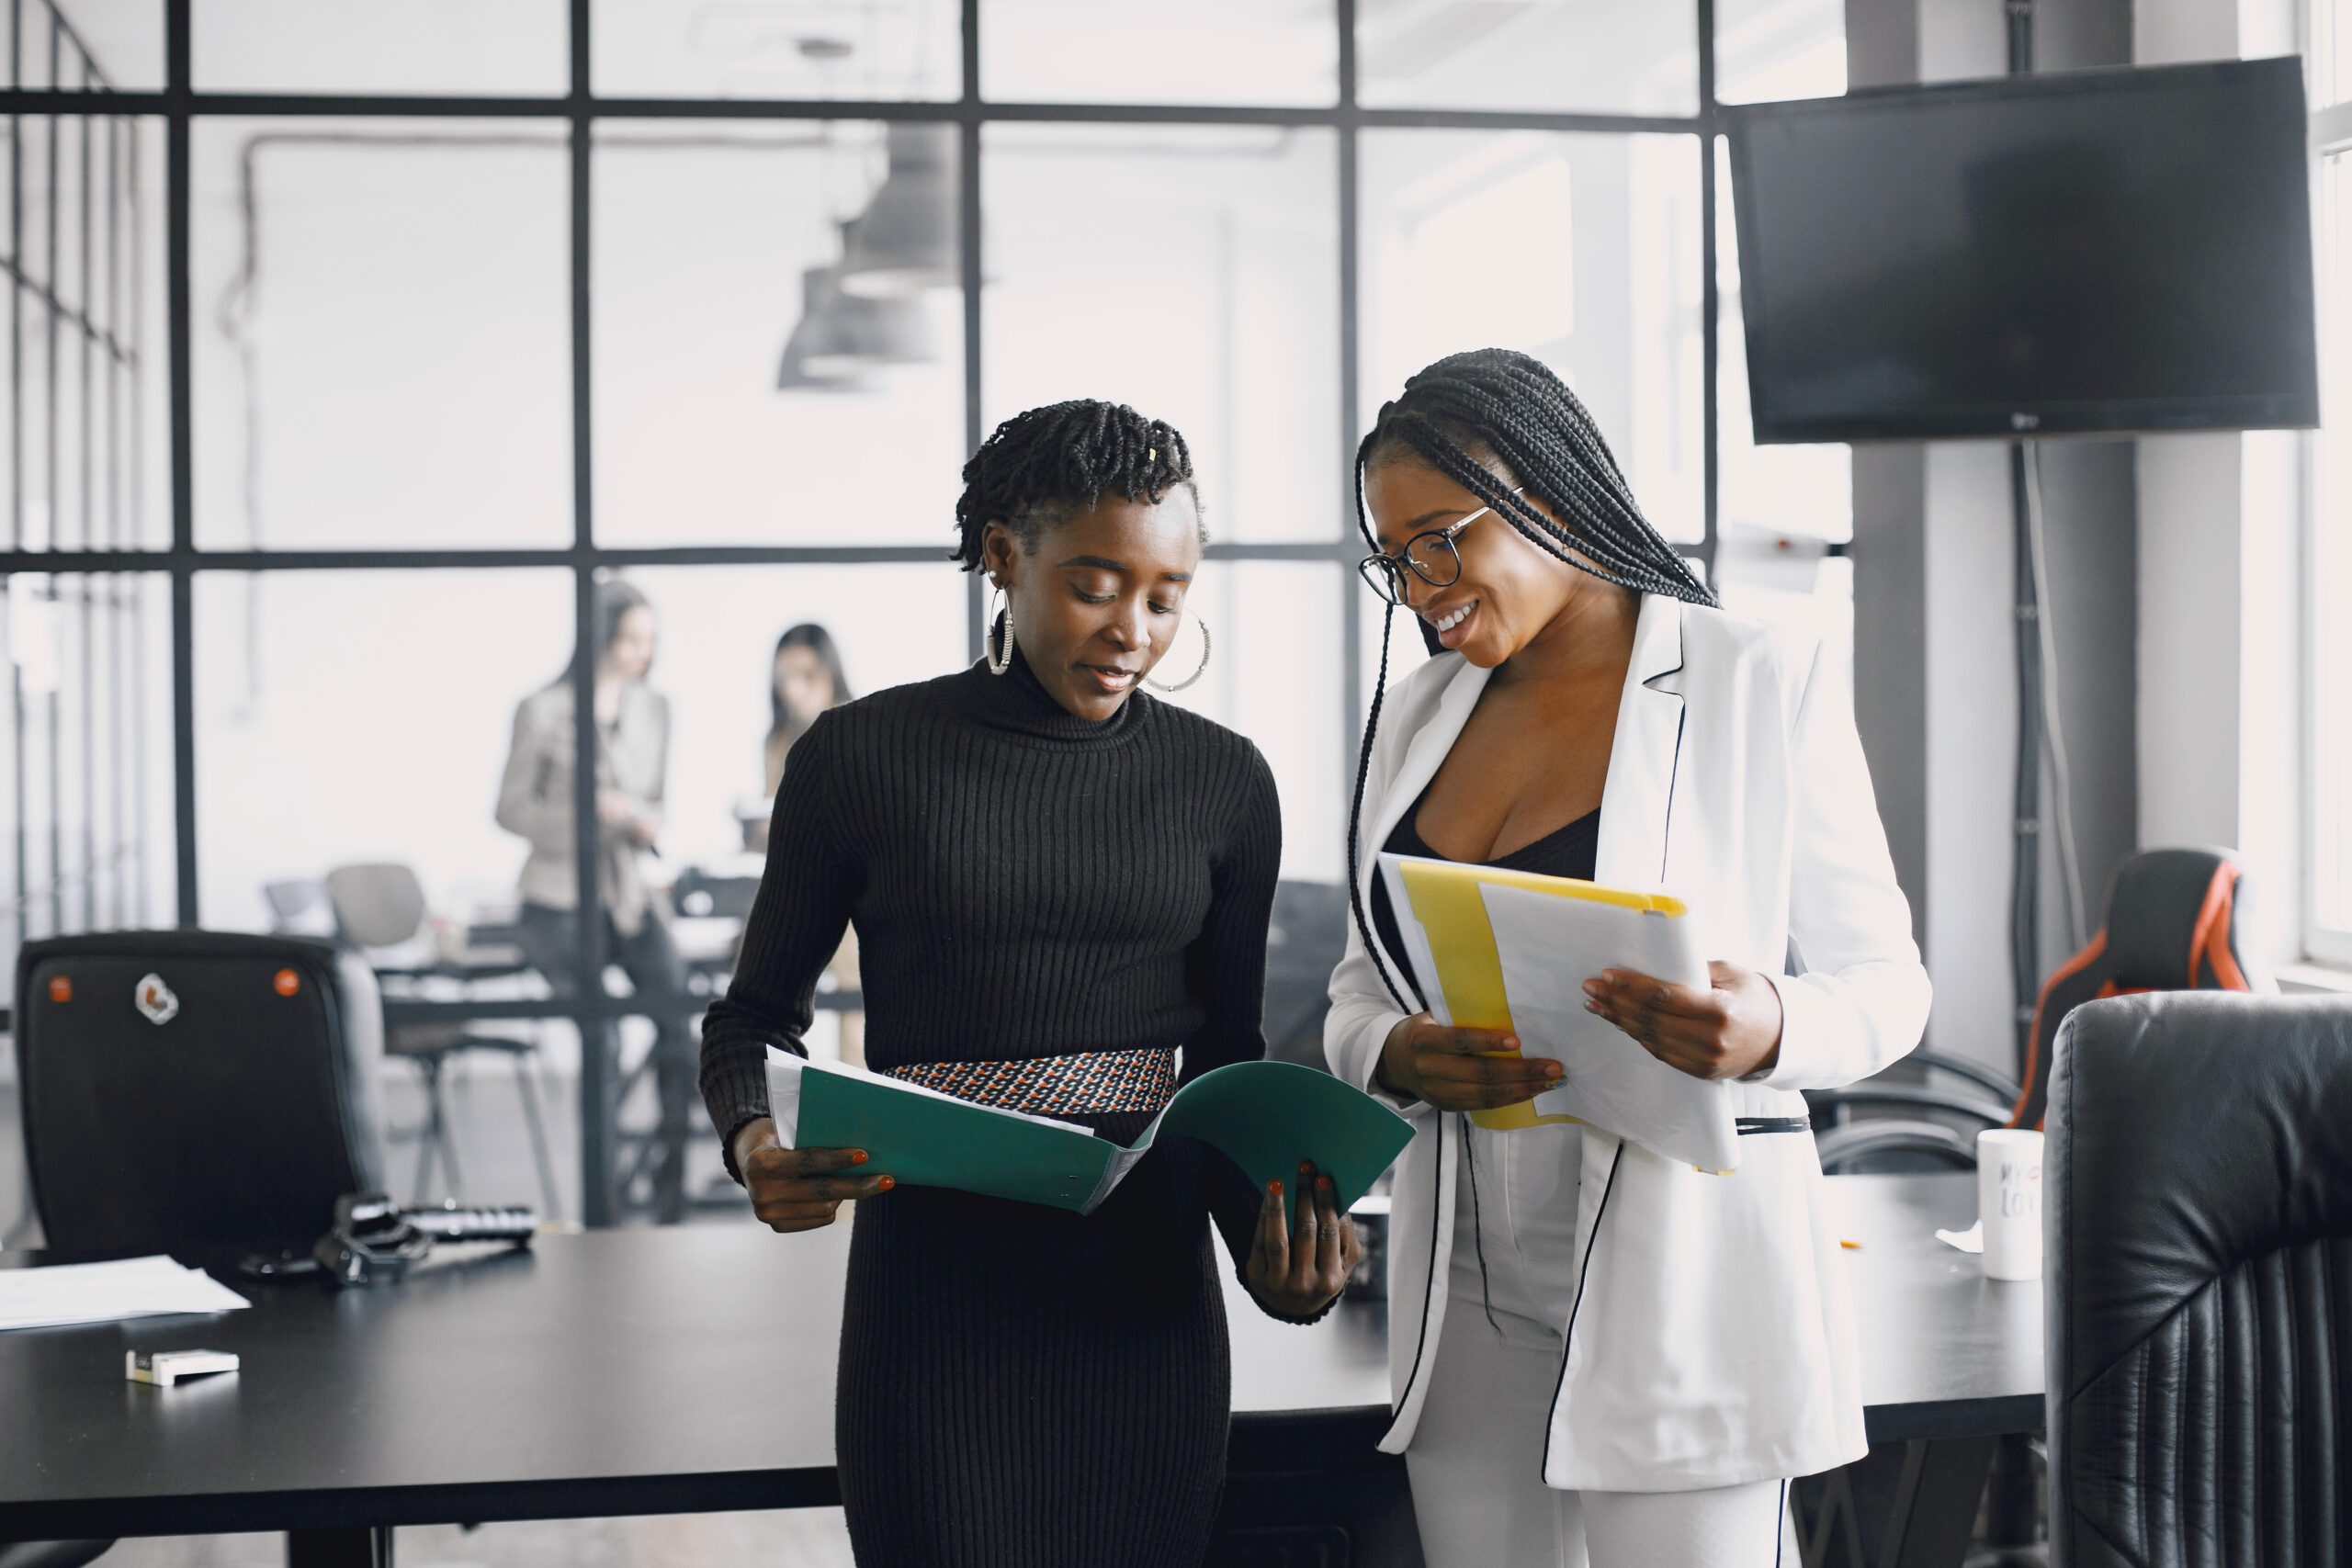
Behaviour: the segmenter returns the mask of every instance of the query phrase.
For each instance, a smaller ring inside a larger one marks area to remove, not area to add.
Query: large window
[[[2344,417],[2345,400],[2352,396],[2352,4],[2345,0],[2312,0],[2310,57],[2317,163],[2318,299],[2323,408],[2328,421],[2313,441],[2307,645],[2310,708],[2306,742],[2312,850],[2305,942],[2314,958],[2352,964],[2352,633],[2340,608],[2352,590],[2352,420]]]
[[[1284,798],[1286,879],[1334,884],[1379,615],[1359,586],[1351,455],[1365,422],[1413,368],[1445,353],[1499,342],[1555,365],[1595,410],[1652,518],[1743,608],[1837,628],[1848,600],[1843,452],[1757,453],[1747,442],[1718,104],[1843,88],[1842,6],[1834,0],[1537,1],[1504,6],[1208,0],[1176,12],[1134,0],[805,0],[684,7],[651,0],[28,0],[1,50],[9,373],[0,379],[6,720],[0,723],[0,978],[27,937],[176,920],[355,936],[325,886],[338,867],[397,867],[423,891],[426,918],[380,961],[395,1025],[496,1022],[579,1042],[582,1190],[592,1223],[617,1213],[616,1088],[664,1006],[611,968],[600,920],[526,930],[551,874],[593,904],[597,884],[561,852],[599,785],[564,752],[592,687],[597,604],[623,580],[650,611],[665,729],[656,896],[675,905],[693,1007],[723,982],[781,749],[772,688],[784,632],[825,626],[855,693],[944,672],[978,654],[982,596],[944,561],[960,462],[994,422],[1041,400],[1115,396],[1178,423],[1197,453],[1214,544],[1195,603],[1215,631],[1216,660],[1180,701],[1249,733],[1269,756]],[[469,956],[493,952],[496,984],[465,984]],[[541,755],[518,773],[516,736],[537,729]],[[1420,654],[1405,627],[1392,677]]]

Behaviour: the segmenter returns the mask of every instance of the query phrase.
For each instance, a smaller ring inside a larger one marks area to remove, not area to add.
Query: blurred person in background
[[[822,624],[802,623],[785,630],[775,646],[771,671],[772,725],[763,745],[763,798],[772,801],[779,788],[792,747],[823,712],[847,704],[854,698],[837,644]],[[845,932],[841,948],[826,970],[838,987],[854,991],[860,987],[856,935],[854,928]],[[865,1014],[860,1010],[840,1013],[840,1046],[842,1060],[852,1065],[864,1065]],[[747,848],[765,852],[770,818],[764,811],[747,826]]]
[[[654,1176],[657,1214],[673,1223],[682,1211],[682,1164],[688,1109],[697,1098],[695,1038],[683,964],[669,928],[662,897],[646,874],[661,832],[671,720],[668,700],[646,684],[658,640],[654,613],[641,592],[615,579],[596,585],[593,637],[598,875],[606,960],[621,965],[656,1028],[652,1061],[661,1114],[661,1158]],[[575,701],[568,671],[524,698],[515,711],[511,748],[498,793],[495,820],[530,846],[519,879],[519,937],[526,957],[560,998],[576,993],[579,878],[574,825]]]

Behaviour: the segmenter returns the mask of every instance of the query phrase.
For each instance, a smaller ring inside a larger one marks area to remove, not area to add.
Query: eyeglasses
[[[1359,560],[1358,570],[1370,589],[1392,605],[1406,604],[1407,570],[1434,588],[1451,587],[1460,580],[1462,564],[1454,540],[1459,532],[1494,510],[1487,504],[1442,529],[1428,531],[1413,536],[1397,555],[1374,552]],[[1513,498],[1522,495],[1524,486],[1510,491]]]

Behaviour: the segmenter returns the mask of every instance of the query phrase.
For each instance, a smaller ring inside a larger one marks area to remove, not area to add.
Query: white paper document
[[[1632,969],[1669,982],[1704,987],[1710,983],[1706,964],[1697,952],[1689,919],[1488,882],[1479,889],[1489,921],[1511,1016],[1525,1055],[1557,1058],[1566,1070],[1565,1082],[1533,1100],[1536,1113],[1569,1115],[1668,1156],[1710,1171],[1729,1171],[1739,1164],[1737,1128],[1726,1085],[1695,1077],[1666,1065],[1609,1021],[1587,1010],[1583,983],[1607,967]]]
[[[249,1301],[203,1273],[161,1255],[110,1262],[0,1269],[0,1330],[105,1322],[154,1315],[217,1312],[248,1307]]]

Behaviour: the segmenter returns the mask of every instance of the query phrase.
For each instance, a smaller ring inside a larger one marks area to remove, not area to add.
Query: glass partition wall
[[[1198,604],[1216,629],[1216,662],[1180,701],[1252,735],[1283,793],[1286,881],[1334,885],[1379,618],[1355,578],[1354,443],[1406,373],[1447,351],[1502,343],[1544,357],[1591,403],[1657,522],[1747,608],[1838,625],[1849,516],[1839,452],[1755,453],[1736,384],[1736,274],[1716,140],[1723,101],[1843,90],[1842,7],[1831,0],[1706,0],[1639,6],[1412,0],[1204,0],[1179,17],[1130,0],[788,0],[752,7],[584,0],[384,6],[361,0],[7,0],[0,129],[6,135],[7,430],[0,959],[50,933],[179,924],[312,934],[357,945],[377,964],[398,1049],[451,1040],[536,1059],[578,1092],[550,1127],[559,1206],[594,1224],[692,1209],[717,1168],[674,1056],[729,971],[777,771],[808,703],[947,672],[978,654],[983,597],[945,561],[961,460],[997,421],[1041,400],[1112,396],[1177,423],[1194,446],[1214,541]],[[599,807],[597,664],[620,609],[651,649],[629,726],[666,954],[644,952],[635,908],[596,919]],[[817,1049],[857,1051],[855,965],[847,954],[825,982]],[[418,1184],[439,1195],[462,1179],[425,1148]]]

